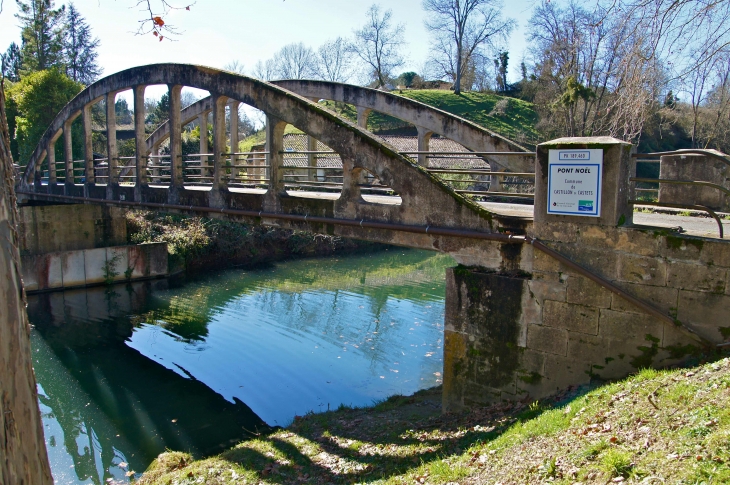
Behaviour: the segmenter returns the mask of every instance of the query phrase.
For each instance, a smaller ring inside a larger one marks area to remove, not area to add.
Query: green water
[[[445,268],[455,265],[451,258],[433,253],[393,249],[369,255],[292,261],[256,270],[227,270],[183,282],[161,281],[45,294],[29,297],[33,352],[46,437],[54,478],[58,484],[127,483],[127,472],[143,472],[155,456],[166,449],[190,451],[197,456],[213,455],[256,433],[288,424],[295,416],[337,408],[341,404],[363,407],[394,394],[409,394],[441,383]]]

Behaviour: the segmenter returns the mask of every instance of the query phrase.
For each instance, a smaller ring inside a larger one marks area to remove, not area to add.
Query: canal
[[[423,251],[392,249],[373,254],[289,261],[253,270],[232,269],[181,281],[168,280],[43,294],[28,297],[28,313],[34,328],[31,338],[45,436],[55,482],[59,484],[127,483],[132,475],[141,473],[158,454],[168,449],[188,451],[199,457],[219,452],[242,440],[276,426],[285,426],[297,416],[344,406],[366,406],[395,394],[409,394],[441,383],[445,268],[455,265],[451,257]]]

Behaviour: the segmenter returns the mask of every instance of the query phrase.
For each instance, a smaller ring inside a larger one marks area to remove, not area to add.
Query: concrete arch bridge
[[[380,92],[331,83],[288,81],[274,84],[216,69],[192,65],[162,64],[133,68],[102,79],[85,89],[58,114],[40,141],[16,187],[21,202],[109,204],[248,221],[449,253],[462,265],[447,273],[444,388],[444,409],[456,409],[469,403],[547,395],[567,386],[625,375],[640,367],[672,365],[693,352],[724,343],[730,302],[730,249],[727,242],[688,237],[633,225],[630,145],[611,138],[561,139],[539,145],[534,165],[535,195],[534,217],[517,216],[509,207],[480,205],[363,128],[347,121],[307,98],[338,100],[356,105],[364,117],[368,109],[385,110],[402,100]],[[597,149],[603,152],[603,191],[600,216],[591,218],[547,215],[547,158],[552,149]],[[284,130],[288,123],[333,150],[343,162],[339,193],[288,190],[284,175]],[[472,150],[503,150],[489,160],[504,167],[526,155],[508,141],[477,130],[467,122],[411,104],[398,111],[420,128],[455,138]],[[227,151],[226,108],[243,102],[266,113],[266,150],[255,154],[238,154]],[[197,182],[186,177],[181,135],[184,120],[208,109],[212,111],[213,153],[198,153]],[[125,159],[117,151],[114,106],[117,93],[126,90],[134,91],[135,155]],[[168,85],[170,100],[170,121],[148,140],[145,131],[144,94],[146,85]],[[91,107],[106,99],[107,169],[100,171],[92,153]],[[207,90],[211,95],[185,116],[179,96],[184,86]],[[72,124],[81,115],[85,152],[80,168],[73,158]],[[366,173],[399,197],[367,194],[361,179]],[[62,164],[55,161],[55,146],[62,136],[65,156]],[[155,153],[155,145],[169,135],[169,154]],[[247,172],[253,168],[265,169],[264,176]]]
[[[507,227],[513,232],[524,232],[523,223],[487,210],[460,194],[418,165],[416,160],[402,155],[371,133],[340,118],[320,105],[281,87],[243,76],[199,66],[166,64],[134,68],[105,78],[90,86],[69,103],[56,118],[33,154],[22,178],[20,190],[60,196],[217,210],[246,210],[256,214],[277,213],[306,217],[308,222],[267,219],[271,223],[304,229],[314,217],[331,217],[358,222],[357,227],[338,226],[332,230],[346,236],[432,249],[447,249],[466,264],[474,264],[479,248],[456,238],[396,233],[368,228],[366,222],[479,231],[499,235]],[[288,123],[332,149],[342,160],[341,193],[326,196],[286,189],[283,168],[283,133]],[[238,168],[239,156],[228,152],[225,116],[227,106],[237,110],[236,103],[245,103],[264,112],[267,120],[267,150],[240,166],[245,169],[261,169],[260,175],[247,173],[239,181],[229,175]],[[408,101],[410,120],[425,119],[420,123],[433,125],[438,122],[476,147],[510,147],[517,156],[503,155],[503,159],[525,158],[517,146],[473,124],[436,110],[427,118],[423,113],[429,107]],[[187,180],[181,148],[181,126],[208,111],[213,111],[213,149],[211,154],[199,154],[198,177]],[[123,90],[134,90],[137,154],[133,157],[118,157],[115,130],[114,99]],[[171,119],[147,138],[144,128],[144,86],[164,83],[169,87]],[[100,100],[106,100],[107,126],[107,170],[99,170],[91,145],[91,109]],[[72,124],[79,115],[83,122],[85,154],[82,167],[72,158]],[[399,197],[381,197],[363,194],[359,181],[364,173],[370,175]],[[183,85],[205,90],[212,96],[184,110],[180,107],[180,95]],[[375,106],[390,95],[372,90],[364,90],[362,96]],[[55,146],[63,138],[65,159],[62,166],[55,161]],[[153,148],[165,139],[169,140],[169,155],[156,155]],[[322,82],[320,90],[351,91],[355,88]],[[335,92],[332,98],[352,100]],[[485,145],[489,139],[497,140],[497,144]]]

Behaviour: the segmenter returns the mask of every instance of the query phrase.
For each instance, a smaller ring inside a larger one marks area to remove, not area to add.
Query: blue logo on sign
[[[594,210],[593,205],[593,201],[591,200],[579,200],[578,203],[578,211],[593,212]]]

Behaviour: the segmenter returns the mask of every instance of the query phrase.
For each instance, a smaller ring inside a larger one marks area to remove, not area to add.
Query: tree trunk
[[[0,83],[0,484],[15,485],[40,485],[53,484],[43,434],[43,429],[38,402],[35,377],[33,372],[30,343],[30,328],[26,311],[24,293],[22,285],[16,225],[18,218],[14,188],[14,171],[10,152],[8,127],[5,115],[4,89]]]

